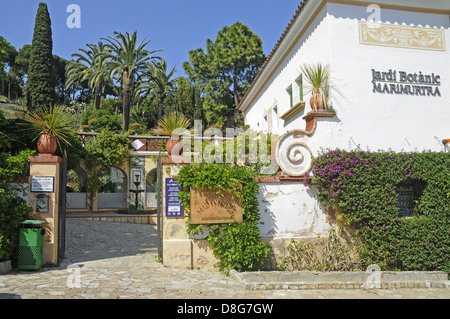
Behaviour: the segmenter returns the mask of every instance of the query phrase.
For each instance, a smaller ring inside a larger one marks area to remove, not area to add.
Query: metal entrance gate
[[[157,164],[157,235],[158,253],[158,257],[161,263],[163,262],[163,222],[162,217],[163,219],[162,206],[162,186],[163,186],[162,182],[163,176],[161,158],[159,154]]]
[[[64,153],[62,165],[60,167],[60,175],[59,196],[58,219],[58,236],[57,234],[58,241],[57,250],[58,248],[57,256],[58,266],[63,259],[65,254],[65,242],[66,220],[66,194],[67,172],[67,155]]]

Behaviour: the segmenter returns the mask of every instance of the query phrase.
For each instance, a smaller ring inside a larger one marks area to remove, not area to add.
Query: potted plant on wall
[[[320,63],[315,64],[304,64],[301,68],[304,75],[305,79],[311,86],[311,97],[310,102],[311,108],[315,111],[326,111],[328,108],[328,94],[330,86],[330,78],[329,67]]]
[[[131,127],[132,135],[137,135],[141,134],[141,131],[143,127],[141,124],[137,123],[133,123],[129,126]]]
[[[90,128],[94,133],[96,129],[98,125],[98,123],[99,123],[97,119],[93,118],[94,119],[90,119],[88,122],[88,124]]]
[[[166,145],[166,149],[169,155],[172,155],[173,148],[179,143],[182,143],[180,136],[191,132],[187,129],[190,125],[190,120],[186,118],[182,113],[173,112],[164,116],[159,122],[156,128],[151,130],[152,133],[158,135],[164,135],[169,136],[169,140],[168,140]],[[181,155],[183,151],[182,145],[178,145],[179,151],[177,155]]]
[[[73,123],[71,115],[61,106],[55,106],[47,108],[44,107],[30,112],[25,116],[25,120],[31,124],[31,129],[37,132],[38,134],[36,138],[38,138],[37,145],[39,153],[46,154],[53,154],[56,150],[58,145],[61,149],[61,143],[71,145],[68,140],[70,136],[75,136],[75,130],[69,126]]]

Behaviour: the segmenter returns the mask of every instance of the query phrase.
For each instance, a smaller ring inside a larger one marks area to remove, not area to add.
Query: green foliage
[[[237,22],[230,27],[226,26],[219,31],[215,41],[208,39],[206,45],[206,52],[200,48],[189,52],[189,62],[184,62],[183,67],[190,80],[201,88],[204,98],[204,105],[205,117],[209,124],[215,123],[221,120],[225,122],[235,116],[236,109],[241,99],[252,82],[258,71],[265,59],[263,52],[261,39],[251,31],[249,27],[239,22]]]
[[[202,231],[203,225],[191,225],[189,221],[190,203],[190,187],[213,189],[217,190],[220,197],[220,191],[234,191],[242,199],[243,223],[217,224],[205,226],[209,233],[207,240],[213,247],[213,253],[221,260],[217,265],[221,271],[233,269],[240,271],[255,270],[261,268],[263,263],[269,256],[270,246],[260,241],[260,235],[258,224],[260,217],[258,209],[258,184],[252,171],[245,167],[214,164],[197,164],[182,167],[176,182],[184,188],[179,194],[184,208],[188,215],[187,222],[188,232],[192,234]]]
[[[4,80],[7,79],[7,74],[4,68],[7,63],[10,66],[14,64],[15,56],[17,55],[17,51],[16,50],[4,37],[0,36],[0,79]],[[5,92],[0,92],[1,93],[3,94]]]
[[[88,49],[79,49],[80,53],[76,53],[71,56],[77,59],[68,62],[65,69],[67,78],[65,84],[66,90],[74,83],[81,84],[79,83],[87,82],[89,88],[94,91],[94,101],[95,109],[99,109],[100,105],[101,97],[104,92],[106,83],[109,81],[108,75],[108,71],[106,67],[106,60],[97,58],[97,56],[103,52],[109,52],[109,50],[102,42],[98,42],[98,44],[87,44]]]
[[[29,70],[27,80],[27,89],[28,93],[27,102],[29,109],[32,109],[43,106],[47,107],[54,104],[55,98],[55,81],[52,49],[53,47],[52,39],[51,20],[45,3],[39,3],[39,5],[36,16],[32,45],[32,49],[29,64]]]
[[[69,140],[76,134],[74,129],[69,126],[75,122],[71,114],[67,111],[65,107],[61,106],[47,107],[43,106],[26,114],[25,120],[30,123],[31,129],[37,133],[36,139],[42,133],[46,133],[51,136],[55,137],[56,140],[60,149],[64,149],[66,145],[70,145]]]
[[[131,142],[127,134],[120,134],[112,132],[108,130],[104,130],[94,139],[90,139],[85,148],[86,152],[85,161],[88,178],[86,182],[86,186],[90,201],[90,208],[92,209],[93,198],[101,187],[103,186],[102,176],[109,174],[110,167],[122,167],[127,164],[130,158],[130,152]]]
[[[19,226],[20,222],[28,218],[32,211],[32,208],[23,200],[13,195],[10,191],[0,188],[0,260],[5,259],[14,258],[17,254]]]
[[[152,54],[158,51],[149,51],[145,48],[150,42],[145,39],[139,43],[137,40],[137,31],[130,33],[126,32],[125,34],[118,32],[114,32],[114,37],[110,36],[104,39],[108,42],[105,46],[106,50],[98,54],[98,59],[105,61],[109,76],[112,80],[116,75],[121,79],[123,92],[123,124],[122,131],[127,132],[129,128],[130,116],[130,109],[132,102],[132,91],[134,87],[136,77],[144,70],[148,67],[147,62],[152,61]]]
[[[306,180],[306,184],[316,190],[318,199],[326,206],[339,206],[345,219],[363,241],[365,247],[362,256],[367,264],[375,263],[387,269],[402,270],[433,270],[450,271],[450,200],[447,186],[450,169],[450,153],[436,153],[432,152],[412,153],[377,152],[365,152],[361,151],[351,152],[337,150],[325,153],[315,159],[311,176]],[[405,183],[413,184],[422,196],[416,198],[413,217],[399,217],[397,188]]]
[[[93,106],[89,105],[81,115],[81,125],[87,125],[92,118],[98,120],[96,131],[100,132],[105,129],[111,131],[118,132],[122,130],[122,125],[119,117],[109,110],[104,108],[97,109]]]
[[[201,96],[201,92],[199,88],[186,80],[186,79],[182,77],[177,81],[177,85],[175,89],[169,92],[165,100],[163,105],[164,113],[177,112],[184,114],[193,124],[195,120],[200,120],[204,121],[203,108],[203,100]]]
[[[174,112],[167,114],[158,122],[158,126],[150,131],[157,135],[162,135],[171,136],[172,134],[176,135],[178,134],[180,135],[188,133],[187,130],[191,123],[183,114]]]
[[[12,154],[16,154],[20,151],[26,149],[33,148],[34,144],[32,142],[35,136],[32,132],[28,130],[29,127],[27,122],[22,119],[18,118],[10,118],[6,119],[0,110],[0,152],[7,152]]]
[[[194,162],[218,163],[216,164],[227,163],[235,163],[239,165],[244,165],[252,170],[257,176],[261,175],[268,176],[276,174],[278,167],[274,169],[270,157],[271,147],[274,140],[272,135],[266,133],[240,129],[226,129],[230,132],[225,133],[225,137],[233,135],[235,138],[215,141],[214,136],[222,137],[222,132],[216,128],[210,128],[204,131],[203,137],[209,137],[213,140],[206,139],[202,141],[192,139],[192,149],[199,154],[194,155]],[[201,142],[201,146],[195,145]],[[201,148],[201,152],[197,151]]]
[[[310,64],[304,64],[301,68],[306,81],[311,85],[311,92],[314,97],[315,95],[314,106],[315,109],[319,109],[319,106],[326,107],[328,106],[328,95],[330,83],[330,76],[329,67],[319,63],[314,65]]]
[[[28,157],[36,154],[36,151],[28,150],[21,150],[17,155],[13,156],[9,153],[0,153],[0,184],[5,183],[12,182],[15,177],[24,176],[29,176],[29,168]]]
[[[155,93],[158,103],[158,121],[162,120],[162,111],[163,103],[169,92],[175,88],[176,83],[180,78],[172,78],[177,69],[173,68],[168,72],[167,67],[167,62],[163,59],[161,59],[157,62],[153,61],[152,63],[148,63],[146,72],[143,76],[148,78],[148,82],[146,82],[146,90],[151,93]]]

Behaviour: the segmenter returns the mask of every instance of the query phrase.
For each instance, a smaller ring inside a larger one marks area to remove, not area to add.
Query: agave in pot
[[[310,64],[306,64],[301,67],[303,73],[306,80],[311,86],[311,97],[310,102],[311,108],[315,111],[319,111],[324,110],[328,108],[328,93],[330,86],[330,78],[329,67],[319,63],[314,65]]]
[[[159,122],[156,128],[151,130],[152,133],[158,135],[165,135],[170,137],[166,145],[166,149],[169,155],[181,155],[183,151],[182,142],[180,136],[190,134],[188,128],[190,125],[190,120],[186,118],[182,113],[173,112],[164,116]]]
[[[25,116],[25,120],[31,124],[31,128],[37,132],[38,134],[36,138],[38,138],[37,145],[39,153],[48,154],[53,154],[59,145],[60,149],[62,144],[70,145],[69,141],[70,137],[75,135],[75,130],[69,126],[73,123],[71,115],[61,106],[48,107],[37,108],[35,111],[31,111]]]

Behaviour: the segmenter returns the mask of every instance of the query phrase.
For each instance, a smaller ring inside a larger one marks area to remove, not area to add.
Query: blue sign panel
[[[178,194],[178,192],[182,190],[182,187],[177,184],[173,178],[165,178],[165,184],[166,210],[166,217],[183,217],[183,210]]]

